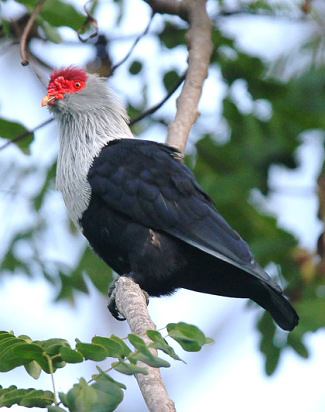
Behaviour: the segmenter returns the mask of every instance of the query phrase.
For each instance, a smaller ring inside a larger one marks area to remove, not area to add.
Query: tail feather
[[[253,300],[261,306],[270,313],[276,323],[283,329],[289,331],[293,330],[297,325],[299,320],[299,316],[295,310],[286,298],[279,291],[275,290],[270,286],[264,283],[263,286],[263,293],[253,297]]]

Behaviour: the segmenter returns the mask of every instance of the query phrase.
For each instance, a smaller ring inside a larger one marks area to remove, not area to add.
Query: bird
[[[70,217],[85,237],[96,254],[119,275],[129,276],[150,296],[170,295],[179,288],[215,295],[239,298],[249,298],[269,312],[278,326],[287,331],[293,330],[298,323],[298,315],[284,295],[280,287],[255,261],[248,245],[220,214],[211,198],[198,184],[192,172],[182,161],[182,155],[174,148],[154,141],[135,139],[129,127],[126,109],[104,79],[75,66],[67,66],[55,70],[51,73],[46,95],[42,101],[42,106],[47,106],[59,126],[60,140],[57,166],[56,185],[61,192]]]

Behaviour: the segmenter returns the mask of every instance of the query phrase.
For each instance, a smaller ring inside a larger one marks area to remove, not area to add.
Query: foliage
[[[321,246],[312,254],[300,248],[297,240],[289,231],[279,228],[276,218],[267,213],[263,202],[258,202],[253,195],[257,191],[264,202],[271,191],[268,178],[270,170],[274,164],[291,169],[297,167],[296,152],[301,144],[301,135],[311,130],[324,130],[324,65],[322,61],[286,81],[270,76],[270,64],[241,50],[233,40],[219,29],[216,17],[212,37],[214,45],[211,67],[220,73],[225,92],[222,104],[222,117],[229,133],[220,137],[217,132],[212,132],[203,112],[200,126],[193,132],[196,150],[185,159],[193,169],[198,181],[214,200],[218,209],[251,246],[258,262],[264,266],[277,262],[278,275],[286,286],[285,291],[297,309],[301,318],[299,327],[289,335],[284,332],[278,340],[279,332],[267,313],[258,320],[257,328],[260,333],[260,350],[264,354],[266,374],[273,373],[285,349],[290,348],[303,358],[308,357],[308,349],[304,342],[306,334],[324,328],[324,254]],[[0,274],[21,272],[31,277],[40,271],[55,290],[57,300],[73,301],[76,291],[88,293],[86,278],[91,280],[98,290],[105,293],[112,278],[110,271],[90,250],[82,246],[78,261],[71,265],[51,264],[43,261],[41,251],[43,235],[52,228],[53,222],[44,219],[41,214],[53,190],[55,175],[55,164],[50,164],[41,186],[30,196],[31,208],[35,215],[34,223],[12,234],[4,252]],[[140,337],[130,336],[129,341],[136,348],[133,352],[117,337],[105,338],[95,337],[91,343],[77,342],[75,350],[64,340],[36,342],[4,332],[1,336],[0,344],[7,348],[6,357],[0,348],[0,368],[3,372],[22,364],[34,378],[41,370],[50,373],[49,358],[54,371],[67,363],[82,362],[87,358],[97,362],[111,356],[119,359],[110,367],[124,374],[146,373],[136,365],[137,359],[158,367],[167,366],[165,361],[150,354]],[[59,28],[66,27],[78,32],[87,17],[75,6],[60,0],[46,1],[31,30],[28,43],[32,57],[45,66],[46,55],[34,55],[33,41],[43,39],[47,44],[64,43]],[[97,400],[109,399],[113,409],[123,398],[123,385],[114,381],[101,370],[89,383],[82,379],[67,395],[60,394],[61,403],[70,410],[95,410]],[[136,116],[144,110],[151,90],[160,86],[168,93],[177,81],[181,72],[177,65],[167,68],[161,62],[160,77],[155,84],[151,84],[147,75],[151,64],[132,54],[126,63],[131,81],[137,80],[142,87],[142,100],[129,99],[129,115]],[[161,55],[185,49],[186,26],[180,21],[167,16],[161,19],[160,30],[151,34],[159,44]],[[54,399],[51,393],[11,387],[0,391],[0,401],[4,407],[15,403],[32,407],[37,402],[45,407]],[[16,42],[37,2],[33,0],[20,0],[26,12],[14,21],[8,18],[1,21],[0,40],[4,45],[3,53]],[[186,350],[198,350],[208,341],[191,326],[170,324],[167,332]],[[87,47],[92,47],[96,58],[88,64],[103,76],[112,73],[111,51],[114,43],[107,33],[104,48],[102,43],[88,42]],[[240,13],[277,15],[290,12],[283,6],[270,6],[269,2],[252,1],[236,12]],[[132,127],[137,134],[158,124],[163,127],[171,121],[170,113],[161,110]],[[0,116],[0,137],[13,140],[17,135],[28,134],[24,126]],[[148,335],[153,342],[150,347],[155,347],[175,359],[179,358],[158,332],[148,331]],[[250,104],[250,109],[243,110],[234,91],[240,82],[244,85]],[[27,138],[17,142],[18,147],[28,156],[34,134],[30,133]],[[119,8],[114,24],[118,29],[125,11],[123,2],[117,0],[113,6]],[[28,243],[33,251],[32,259],[17,253],[22,242]],[[16,164],[17,180],[22,181],[29,176],[30,171]],[[220,16],[232,16],[223,1],[219,4]],[[67,222],[65,228],[67,236],[77,236],[73,227]],[[261,102],[268,103],[266,114],[258,109]],[[93,2],[92,14],[98,10],[101,2]],[[51,406],[48,411],[64,411],[60,406]],[[312,46],[322,47],[322,42],[313,42]],[[6,8],[6,2],[1,2],[1,7]],[[324,213],[320,213],[320,218],[324,220]]]
[[[23,365],[26,370],[34,379],[38,379],[42,371],[49,374],[53,375],[58,368],[62,368],[70,364],[79,363],[89,360],[101,362],[111,358],[117,359],[104,371],[97,366],[98,372],[88,382],[83,378],[66,393],[59,392],[60,403],[57,399],[56,392],[37,390],[33,388],[25,389],[17,389],[14,385],[7,388],[0,387],[0,407],[10,407],[15,404],[28,407],[49,407],[47,411],[58,412],[67,410],[60,407],[61,404],[71,412],[94,412],[100,411],[107,412],[115,410],[124,397],[122,389],[126,389],[125,385],[113,379],[107,372],[114,370],[126,375],[147,374],[146,368],[137,364],[138,360],[154,368],[170,367],[170,363],[152,353],[151,349],[158,349],[176,360],[181,360],[159,331],[147,330],[147,336],[152,342],[148,344],[137,335],[129,334],[127,340],[135,349],[131,349],[125,340],[113,335],[109,338],[105,337],[95,336],[90,343],[80,342],[77,338],[75,348],[72,348],[66,340],[54,338],[41,341],[34,341],[27,336],[16,336],[11,332],[0,331],[0,372],[6,372]],[[177,341],[183,349],[189,352],[201,350],[202,346],[213,342],[213,340],[206,337],[197,327],[183,323],[167,325],[168,337]]]

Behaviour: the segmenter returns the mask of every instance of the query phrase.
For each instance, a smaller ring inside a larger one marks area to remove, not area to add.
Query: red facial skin
[[[58,100],[62,100],[65,94],[70,94],[75,93],[85,88],[87,77],[86,71],[72,67],[67,68],[53,71],[51,75],[47,91],[49,91],[42,101],[42,106],[52,105]]]

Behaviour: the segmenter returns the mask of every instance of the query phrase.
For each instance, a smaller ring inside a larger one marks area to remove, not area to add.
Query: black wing
[[[93,193],[100,197],[105,203],[128,216],[135,221],[147,227],[170,234],[214,256],[238,267],[269,284],[277,290],[282,291],[254,261],[249,247],[218,213],[208,195],[200,188],[192,173],[187,167],[177,160],[178,152],[171,148],[158,143],[133,139],[121,139],[109,143],[95,160],[88,174],[89,181]]]

